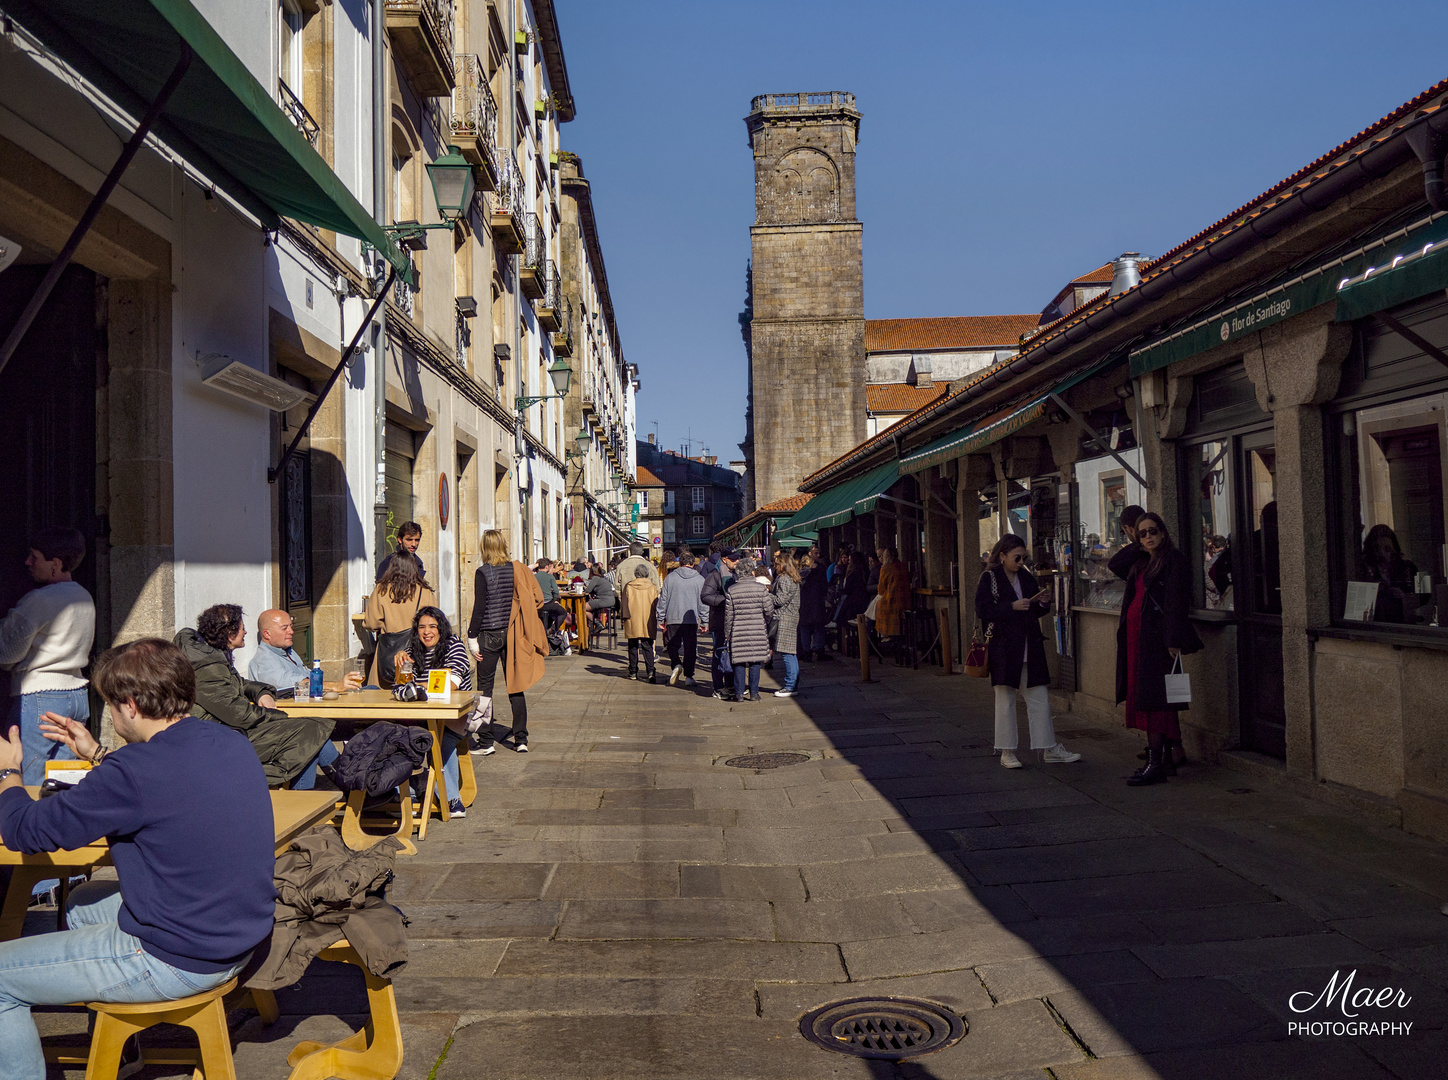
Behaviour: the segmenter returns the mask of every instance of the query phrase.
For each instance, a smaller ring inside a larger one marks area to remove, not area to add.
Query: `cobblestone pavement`
[[[435,827],[415,858],[400,860],[393,899],[411,919],[411,963],[396,984],[408,1051],[402,1077],[447,1080],[890,1077],[1137,1078],[1443,1077],[1448,1056],[1448,921],[1438,911],[1448,893],[1448,858],[1442,848],[1225,770],[1192,765],[1166,786],[1125,788],[1140,743],[1133,734],[1059,716],[1058,734],[1085,757],[1078,763],[1003,770],[992,753],[990,689],[980,680],[886,666],[866,686],[849,663],[805,664],[802,697],[759,702],[729,705],[683,688],[626,681],[620,652],[550,660],[547,679],[529,695],[533,753],[476,759],[481,791],[466,820]],[[812,1046],[797,1031],[802,1012],[831,1000],[877,994],[925,998],[960,1012],[970,1029],[957,1046],[899,1065],[866,1061]],[[300,1038],[336,1039],[360,1021],[356,972],[318,964],[302,985],[281,995],[283,1020],[270,1030],[239,1016],[238,1074],[285,1077],[284,1053]],[[1359,1022],[1412,1024],[1407,1034],[1288,1035],[1289,1022],[1349,1022],[1340,999],[1298,1015],[1288,1007],[1317,999],[1334,973],[1356,972],[1346,1010]],[[734,754],[787,750],[809,755],[805,763],[758,773],[723,765]],[[1363,1005],[1362,987],[1403,989],[1406,1005]]]

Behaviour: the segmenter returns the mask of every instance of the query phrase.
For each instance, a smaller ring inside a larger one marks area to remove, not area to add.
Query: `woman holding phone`
[[[1032,749],[1042,751],[1042,760],[1050,764],[1079,761],[1080,757],[1057,742],[1050,713],[1048,689],[1050,678],[1039,621],[1052,607],[1050,586],[1042,587],[1025,567],[1027,549],[1023,538],[1008,533],[995,544],[977,588],[975,604],[978,618],[990,628],[989,665],[995,696],[995,746],[1000,752],[1002,766],[1013,769],[1022,767],[1016,753],[1019,737],[1016,709],[1017,690],[1026,701]]]

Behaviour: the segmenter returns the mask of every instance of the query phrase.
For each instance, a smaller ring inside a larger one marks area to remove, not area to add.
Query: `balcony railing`
[[[531,300],[543,299],[546,291],[546,277],[549,264],[547,257],[547,234],[537,214],[530,212],[524,215],[526,240],[519,273],[520,288],[524,296]]]
[[[571,302],[565,296],[561,302],[561,306],[557,308],[557,328],[552,332],[551,339],[555,355],[561,357],[571,357],[573,353],[573,339]]]
[[[479,57],[474,54],[456,54],[455,61],[457,84],[453,94],[453,110],[451,124],[451,138],[460,151],[477,169],[479,191],[493,191],[497,182],[497,108]]]
[[[546,260],[544,271],[544,285],[541,302],[536,310],[537,317],[541,328],[550,333],[559,329],[559,312],[563,299],[561,285],[556,265],[552,260]]]
[[[527,195],[526,183],[511,154],[503,154],[498,173],[498,182],[490,201],[490,225],[499,251],[508,254],[523,253],[525,245],[525,231],[522,216]]]
[[[450,95],[455,85],[454,52],[454,5],[452,0],[386,0],[386,25],[394,47],[394,54],[420,95],[424,97],[441,97]]]
[[[404,314],[411,318],[414,314],[414,294],[410,285],[399,276],[395,281],[392,293],[394,301]]]
[[[853,110],[855,106],[855,96],[848,92],[807,92],[805,93],[773,94],[760,95],[752,99],[751,112],[786,111],[792,112],[801,109],[842,108]]]
[[[314,148],[317,143],[320,132],[319,125],[309,112],[299,97],[290,89],[285,82],[278,79],[279,102],[287,116]]]

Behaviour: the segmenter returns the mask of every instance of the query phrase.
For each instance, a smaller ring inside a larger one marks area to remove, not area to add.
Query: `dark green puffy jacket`
[[[196,717],[222,723],[239,731],[248,738],[262,763],[269,787],[283,786],[295,779],[330,737],[335,722],[329,718],[291,717],[285,713],[256,703],[262,695],[276,693],[270,685],[241,678],[227,654],[209,644],[190,627],[179,631],[174,640],[194,668],[196,680],[196,701],[193,713]]]

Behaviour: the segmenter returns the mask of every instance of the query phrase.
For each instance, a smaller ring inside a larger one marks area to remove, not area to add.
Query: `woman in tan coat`
[[[875,616],[877,631],[883,639],[897,637],[902,633],[902,615],[909,605],[911,597],[908,568],[899,558],[895,548],[891,546],[885,546],[878,549],[881,565]]]
[[[369,596],[362,625],[378,635],[378,646],[375,652],[369,681],[384,688],[392,688],[395,654],[407,650],[408,636],[388,641],[387,635],[410,635],[417,612],[422,608],[438,604],[433,588],[422,578],[417,559],[389,559],[385,572]]]
[[[620,614],[624,622],[628,644],[629,666],[628,679],[638,679],[640,653],[642,652],[646,667],[648,683],[655,683],[654,637],[657,631],[656,604],[660,591],[653,583],[645,566],[640,565],[635,568],[633,580],[626,583],[622,593]]]
[[[544,601],[536,574],[521,563],[510,560],[506,536],[497,530],[488,530],[482,534],[480,548],[483,561],[476,572],[473,610],[468,629],[469,644],[478,663],[478,687],[482,694],[491,699],[498,662],[502,659],[512,716],[512,748],[518,752],[528,752],[527,708],[524,692],[542,677],[550,646],[538,612]],[[481,755],[495,752],[490,724],[478,731]]]

